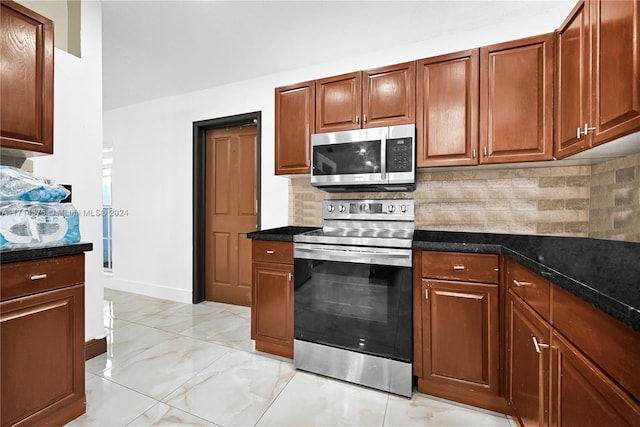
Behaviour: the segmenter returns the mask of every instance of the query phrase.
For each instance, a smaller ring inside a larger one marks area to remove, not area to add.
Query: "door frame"
[[[192,301],[195,305],[205,300],[206,294],[205,274],[206,264],[205,254],[206,222],[206,132],[211,129],[240,126],[241,125],[257,125],[256,131],[257,145],[256,149],[257,163],[256,178],[258,206],[257,213],[257,229],[260,229],[261,219],[260,211],[261,201],[261,111],[254,112],[193,122],[193,236],[192,287]]]

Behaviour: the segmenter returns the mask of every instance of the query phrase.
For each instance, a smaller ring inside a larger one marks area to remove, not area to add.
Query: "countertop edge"
[[[0,251],[0,264],[4,264],[8,263],[34,260],[59,256],[72,255],[88,252],[93,250],[93,243],[84,242],[74,244],[53,246],[29,248],[11,249]]]

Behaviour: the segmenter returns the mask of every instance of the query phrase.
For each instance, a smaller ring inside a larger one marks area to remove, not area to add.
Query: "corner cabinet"
[[[325,78],[316,81],[316,132],[330,132],[382,126],[405,124],[411,124],[415,122],[415,62],[409,62]]]
[[[252,240],[252,278],[251,329],[251,337],[255,342],[255,346],[257,350],[289,358],[293,358],[293,243],[289,242],[258,240]]]
[[[84,254],[78,254],[27,261],[3,263],[1,269],[0,336],[2,351],[0,355],[1,426],[50,424],[63,425],[84,413],[86,408],[85,389],[84,297]]]
[[[314,80],[293,85],[275,88],[275,110],[276,114],[275,125],[275,175],[300,174],[306,174],[310,172],[311,149],[311,136],[314,132],[315,116],[315,85]]]
[[[21,156],[37,154],[53,154],[53,133],[54,45],[53,22],[46,18],[15,2],[3,0],[0,5],[0,37],[2,65],[0,73],[0,112],[0,146],[4,152]]]
[[[418,251],[414,251],[414,305],[414,373],[418,378],[418,391],[491,410],[506,412],[506,403],[501,396],[500,377],[499,255]]]
[[[554,37],[552,33],[484,47],[480,48],[480,146],[481,152],[480,163],[501,163],[552,160],[553,150],[553,106],[554,52]]]
[[[472,165],[478,164],[478,115],[479,93],[479,49],[474,49],[421,60],[417,64],[417,104],[416,123],[418,135],[417,160],[417,167]]]
[[[507,393],[512,413],[522,426],[598,426],[602,425],[631,426],[640,425],[640,380],[636,374],[640,363],[640,334],[515,262],[506,260],[506,277],[508,290],[506,315]]]
[[[634,132],[640,131],[640,27],[640,3],[636,1],[601,1],[581,0],[556,33],[556,82],[554,111],[556,124],[554,153],[556,157],[562,158]]]

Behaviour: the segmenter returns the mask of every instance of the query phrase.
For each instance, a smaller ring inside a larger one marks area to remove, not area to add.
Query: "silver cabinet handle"
[[[360,119],[359,116],[356,116],[356,124],[359,124],[360,123]]]
[[[273,250],[267,250],[266,253],[269,254],[273,254],[276,252]]]
[[[31,280],[33,281],[47,278],[47,274],[39,274],[31,276]]]
[[[488,151],[486,146],[484,147],[483,148],[483,154],[486,158],[488,155]]]
[[[580,139],[582,135],[583,136],[587,136],[588,132],[590,131],[594,131],[597,129],[594,127],[589,127],[587,122],[584,125],[584,130],[582,130],[579,126],[577,129],[577,139]]]
[[[537,353],[541,353],[541,348],[548,348],[549,346],[548,344],[540,343],[538,341],[536,337],[534,336],[533,335],[532,339]]]
[[[454,265],[453,268],[453,270],[465,270],[465,266],[463,265]]]
[[[519,281],[515,279],[513,279],[513,283],[517,286],[520,287],[525,286],[529,286],[533,284],[529,282]]]
[[[289,281],[293,280],[293,275],[292,273],[288,273],[288,279]]]
[[[365,113],[363,116],[363,122],[366,123],[367,123],[367,117]]]
[[[425,290],[425,299],[428,299],[429,297],[429,290],[427,287]]]
[[[474,158],[475,160],[476,156],[476,150],[475,147],[472,151],[472,158]]]

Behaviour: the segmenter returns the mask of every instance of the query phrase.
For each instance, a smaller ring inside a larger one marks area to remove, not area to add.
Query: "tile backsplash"
[[[321,201],[328,198],[414,198],[416,205],[416,227],[421,229],[585,237],[596,237],[619,240],[640,241],[640,153],[594,165],[504,169],[486,169],[480,168],[419,171],[417,175],[418,184],[416,192],[402,193],[328,193],[314,188],[310,185],[308,176],[289,179],[289,225],[321,226]]]

